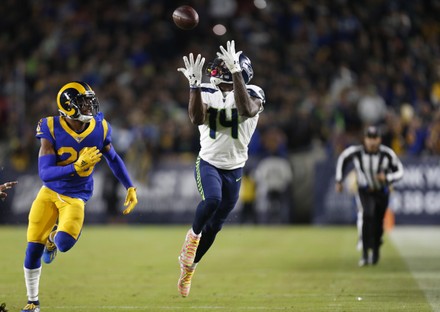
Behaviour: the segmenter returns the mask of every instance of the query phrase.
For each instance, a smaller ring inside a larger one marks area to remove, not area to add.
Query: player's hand
[[[335,191],[339,193],[341,193],[343,190],[343,186],[342,182],[336,182],[335,187]]]
[[[89,148],[87,147],[82,150],[81,151],[79,156],[76,162],[74,162],[74,167],[77,172],[80,172],[88,170],[88,169],[96,164],[101,160],[102,154],[97,148],[96,146]]]
[[[191,88],[196,88],[200,87],[202,79],[202,71],[205,60],[206,59],[199,54],[198,53],[196,60],[194,60],[194,57],[192,53],[190,53],[189,58],[186,56],[183,57],[184,65],[185,63],[185,68],[178,68],[177,70],[183,73],[188,80]]]
[[[385,173],[384,172],[380,172],[377,176],[378,181],[382,183],[383,183],[387,182]]]
[[[220,51],[222,52],[217,52],[217,56],[225,62],[225,64],[232,74],[234,73],[241,72],[242,70],[239,62],[239,58],[243,51],[235,52],[235,41],[233,40],[231,41],[227,41],[227,49],[226,49],[222,46],[220,46]]]
[[[4,200],[7,196],[7,193],[2,191],[4,191],[10,189],[18,183],[18,181],[10,181],[12,182],[7,182],[3,184],[0,185],[0,199]]]
[[[123,213],[124,215],[129,214],[134,208],[137,204],[138,202],[136,192],[136,188],[132,187],[131,187],[129,188],[128,188],[124,204],[124,206],[128,207],[123,211]]]
[[[18,181],[12,181],[10,182],[5,182],[5,183],[0,185],[0,191],[2,191],[10,189],[18,183]]]

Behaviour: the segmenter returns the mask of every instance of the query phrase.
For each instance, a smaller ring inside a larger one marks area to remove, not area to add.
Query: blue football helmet
[[[216,86],[222,83],[233,83],[232,75],[222,59],[216,57],[213,62],[209,63],[206,70],[211,82]],[[253,76],[253,69],[249,58],[242,53],[239,58],[240,67],[241,67],[244,80],[245,84],[249,83]]]
[[[66,84],[59,90],[57,97],[57,104],[60,115],[73,120],[78,120],[85,123],[90,122],[93,117],[99,112],[99,103],[94,91],[92,89],[86,82],[73,81]]]

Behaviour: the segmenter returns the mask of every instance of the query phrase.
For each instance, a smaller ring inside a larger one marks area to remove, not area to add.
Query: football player
[[[213,243],[217,234],[221,229],[227,217],[237,203],[243,170],[248,157],[248,145],[256,128],[260,114],[263,110],[266,95],[260,87],[248,84],[254,75],[250,60],[240,51],[236,53],[234,41],[228,41],[226,49],[221,45],[216,58],[207,66],[207,73],[210,78],[210,83],[202,83],[202,70],[205,60],[200,54],[194,59],[193,53],[183,57],[185,68],[177,68],[189,80],[189,105],[188,109],[191,122],[199,127],[201,148],[197,158],[195,170],[195,177],[201,200],[196,209],[192,226],[187,233],[179,258],[181,273],[178,282],[178,290],[183,297],[188,296],[191,284],[191,280],[197,265]]]
[[[40,141],[40,146],[38,162],[39,168],[39,175],[43,184],[30,209],[27,233],[27,246],[24,263],[24,271],[28,302],[21,312],[40,311],[39,294],[39,283],[41,272],[41,257],[47,265],[54,260],[58,250],[65,253],[74,246],[80,235],[83,224],[85,204],[92,196],[93,188],[93,173],[96,165],[103,155],[114,174],[127,190],[124,214],[130,213],[137,203],[136,189],[133,185],[124,163],[111,144],[111,136],[112,128],[99,111],[99,103],[94,91],[87,83],[74,81],[66,84],[59,91],[57,97],[57,103],[60,116],[53,116],[44,118],[39,121],[36,131],[36,136]]]

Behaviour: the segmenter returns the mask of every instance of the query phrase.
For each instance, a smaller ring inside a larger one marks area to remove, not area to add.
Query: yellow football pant
[[[40,190],[33,203],[29,215],[29,221],[27,233],[27,241],[30,242],[45,244],[50,233],[58,218],[58,227],[57,231],[62,231],[67,233],[76,239],[78,238],[82,228],[84,220],[84,211],[85,203],[80,199],[70,197],[59,194],[43,186]]]

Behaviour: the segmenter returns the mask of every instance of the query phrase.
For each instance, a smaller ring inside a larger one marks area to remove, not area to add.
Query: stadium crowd
[[[35,126],[40,118],[57,114],[55,98],[60,86],[71,80],[87,81],[93,88],[99,98],[101,110],[114,127],[114,143],[123,154],[128,165],[136,165],[136,178],[141,181],[157,161],[180,159],[193,161],[198,148],[197,128],[189,122],[187,112],[188,86],[176,69],[182,66],[182,57],[190,52],[203,54],[209,60],[215,57],[215,48],[233,38],[252,61],[255,74],[252,82],[266,90],[267,103],[251,146],[250,155],[257,158],[272,155],[286,156],[299,151],[306,151],[316,144],[324,148],[329,157],[334,157],[346,146],[358,141],[365,124],[380,125],[384,134],[384,143],[392,147],[398,155],[436,155],[440,153],[440,114],[437,108],[440,103],[440,36],[440,1],[346,0],[282,1],[260,0],[224,0],[162,1],[158,0],[102,1],[65,0],[55,1],[23,1],[5,0],[0,2],[0,10],[7,13],[0,19],[2,62],[0,73],[0,141],[2,152],[0,163],[12,160],[15,167],[25,169],[35,161],[38,145],[35,135]],[[199,13],[200,23],[194,30],[184,31],[177,28],[171,18],[172,10],[180,4],[191,4]],[[223,35],[214,35],[212,27],[222,23],[228,31]]]

